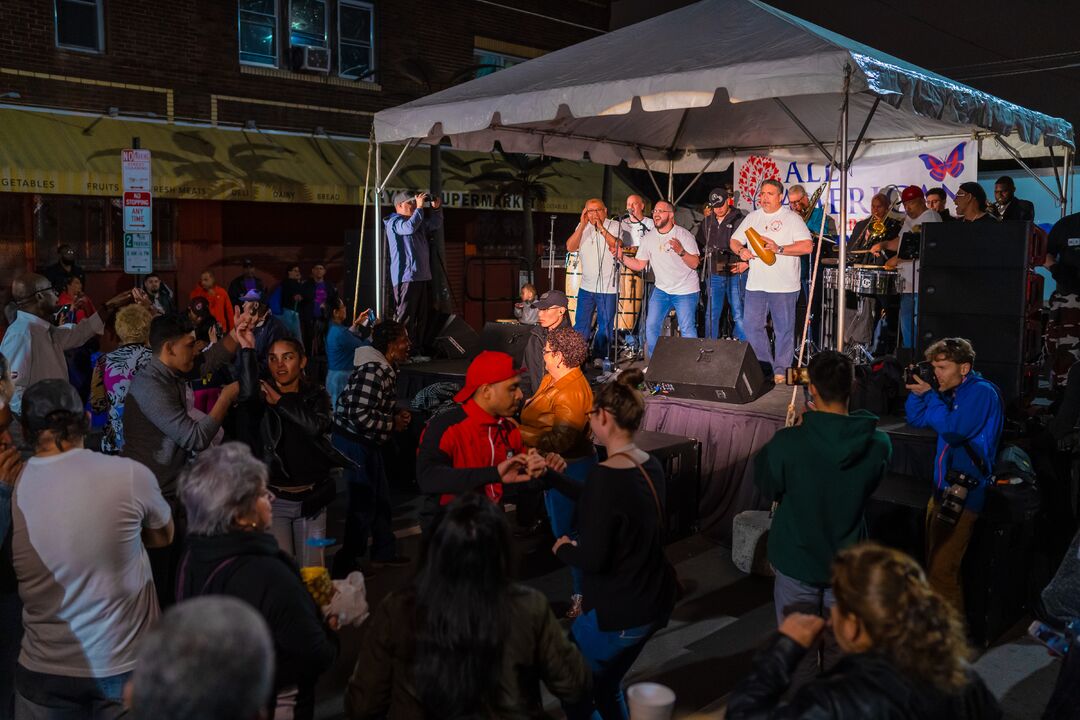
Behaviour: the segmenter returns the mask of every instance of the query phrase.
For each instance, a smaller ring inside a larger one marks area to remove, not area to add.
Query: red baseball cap
[[[468,367],[464,386],[454,397],[455,402],[463,403],[470,399],[481,386],[503,382],[520,374],[524,369],[515,367],[512,357],[506,353],[486,350],[478,354]]]
[[[921,188],[914,185],[910,185],[902,191],[901,198],[901,202],[906,202],[911,200],[923,198],[924,194]]]

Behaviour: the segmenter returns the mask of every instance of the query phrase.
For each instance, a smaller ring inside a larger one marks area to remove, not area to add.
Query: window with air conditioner
[[[57,47],[87,52],[100,53],[104,51],[104,0],[55,0],[54,9]]]
[[[362,80],[373,80],[375,69],[374,42],[374,8],[372,4],[358,0],[339,0],[338,11],[338,46],[339,74],[344,77]]]
[[[277,22],[278,14],[277,0],[239,0],[239,15],[238,19],[239,33],[239,58],[242,63],[262,66],[277,67],[279,63]]]
[[[327,37],[327,0],[289,0],[289,42],[291,46],[301,46],[325,48],[328,46]]]

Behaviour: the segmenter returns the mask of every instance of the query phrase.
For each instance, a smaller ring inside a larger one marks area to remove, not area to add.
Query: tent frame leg
[[[999,135],[995,133],[993,137],[996,142],[1010,154],[1029,176],[1036,180],[1049,195],[1059,202],[1063,201],[1062,196],[1054,192],[1034,171],[1024,160],[1020,154]]]
[[[686,187],[673,202],[673,205],[677,205],[685,195],[699,180],[712,164],[718,157],[720,153],[715,153],[713,156],[695,176]]]
[[[650,180],[652,183],[657,194],[657,199],[663,198],[663,194],[657,182],[651,167],[641,151],[640,147],[635,147],[639,157],[644,165],[649,175]]]
[[[836,161],[834,157],[785,103],[780,98],[774,97],[774,100],[789,117],[800,129],[829,162],[836,166]],[[846,109],[847,99],[847,95],[845,90],[844,101]]]
[[[840,141],[839,156],[843,164],[840,168],[840,218],[838,230],[839,237],[838,250],[838,278],[845,278],[847,263],[846,239],[848,230],[848,158],[849,88],[851,70],[850,66],[846,68],[841,116]],[[844,352],[845,312],[845,284],[842,280],[837,283],[836,298],[837,315],[836,320],[836,345],[840,352]],[[811,304],[808,300],[808,313]],[[854,148],[851,154],[854,155]]]

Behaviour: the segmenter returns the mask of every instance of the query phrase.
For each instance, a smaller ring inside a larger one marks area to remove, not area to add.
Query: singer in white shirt
[[[617,293],[614,253],[619,241],[620,226],[618,222],[608,218],[607,208],[601,200],[593,198],[586,202],[579,224],[566,242],[567,252],[579,252],[581,280],[578,292],[574,330],[589,340],[594,310],[597,322],[595,337],[589,345],[595,349],[594,357],[601,358],[608,356],[615,317]]]

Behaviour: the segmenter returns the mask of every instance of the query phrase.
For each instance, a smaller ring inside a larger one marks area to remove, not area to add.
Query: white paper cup
[[[633,684],[626,691],[627,703],[629,707],[630,720],[671,720],[676,700],[675,693],[669,688],[661,684],[649,682]]]

